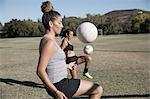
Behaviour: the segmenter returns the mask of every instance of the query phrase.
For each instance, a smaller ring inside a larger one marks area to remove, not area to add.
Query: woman
[[[75,54],[73,45],[71,44],[71,40],[73,36],[73,31],[72,31],[69,29],[68,29],[64,31],[62,35],[62,37],[64,37],[63,41],[62,39],[61,47],[64,51],[66,55],[66,63],[68,64],[72,62],[76,62],[74,63],[78,65],[84,63],[85,63],[85,67],[83,72],[83,76],[85,76],[90,79],[94,78],[89,74],[88,69],[91,62],[91,58],[92,59],[89,55],[81,56],[76,56]],[[73,78],[77,78],[77,69],[74,65],[74,68],[70,70],[72,77]]]
[[[44,84],[45,86],[45,88],[49,95],[50,95],[57,99],[69,99],[73,97],[73,96],[88,95],[92,99],[98,99],[101,97],[102,93],[102,87],[98,85],[88,81],[77,79],[68,79],[67,76],[67,67],[73,67],[74,65],[74,63],[72,63],[66,64],[65,59],[65,54],[56,41],[55,35],[61,34],[60,33],[63,27],[62,22],[62,18],[60,14],[56,11],[49,10],[51,11],[47,12],[49,11],[45,11],[42,17],[42,22],[45,28],[45,32],[43,37],[41,40],[39,50],[39,59],[37,69],[37,74]]]

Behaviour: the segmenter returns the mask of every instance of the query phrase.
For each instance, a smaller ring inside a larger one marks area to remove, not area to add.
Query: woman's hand
[[[74,63],[76,62],[72,62],[68,64],[66,64],[68,69],[73,70],[74,70],[77,65],[77,64]]]
[[[68,99],[63,92],[62,92],[58,90],[55,92],[55,94],[57,99]]]

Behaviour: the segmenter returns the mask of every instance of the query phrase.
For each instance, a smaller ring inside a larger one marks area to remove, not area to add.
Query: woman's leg
[[[92,59],[91,56],[79,56],[77,62],[77,64],[80,64],[85,63],[85,69],[88,69],[91,64]]]
[[[101,96],[103,92],[103,88],[97,84],[95,84],[89,81],[81,80],[80,85],[77,91],[74,95],[75,96],[88,95],[90,99],[100,99]]]
[[[79,56],[77,61],[77,65],[78,64],[86,63],[85,64],[83,75],[91,79],[93,78],[88,72],[89,67],[91,64],[92,58],[89,56]]]

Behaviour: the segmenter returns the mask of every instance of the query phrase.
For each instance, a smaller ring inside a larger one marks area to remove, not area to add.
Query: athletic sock
[[[85,68],[84,71],[84,73],[87,73],[88,72],[88,68]]]

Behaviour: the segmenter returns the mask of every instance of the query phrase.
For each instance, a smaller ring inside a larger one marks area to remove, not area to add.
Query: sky
[[[53,5],[55,10],[56,10],[63,16],[69,17],[71,16],[82,17],[80,18],[86,17],[86,14],[90,14],[94,15],[98,14],[102,15],[111,11],[116,10],[136,9],[140,9],[148,11],[150,11],[150,0],[50,0]],[[47,1],[45,0],[0,0],[0,21],[4,26],[4,23],[8,22],[12,19],[16,19],[16,18],[21,20],[26,19],[31,19],[34,21],[36,21],[42,17],[42,13],[40,9],[40,7],[43,1]]]

